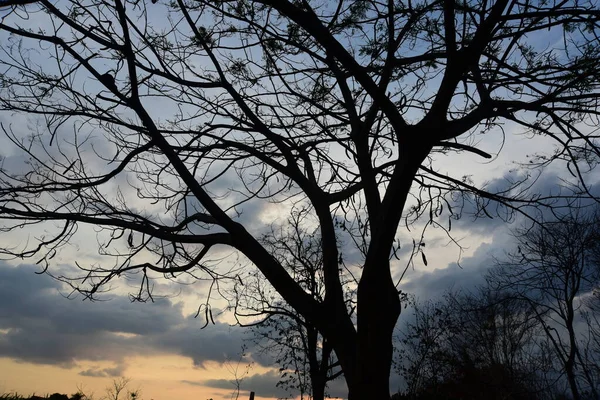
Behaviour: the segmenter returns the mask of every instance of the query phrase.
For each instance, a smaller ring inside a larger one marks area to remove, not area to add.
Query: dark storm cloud
[[[79,300],[67,300],[60,292],[60,284],[46,275],[35,275],[36,268],[24,265],[17,267],[0,265],[0,329],[6,329],[6,333],[0,335],[0,355],[34,363],[51,364],[66,366],[73,366],[76,359],[99,360],[119,360],[128,355],[137,353],[144,345],[143,341],[136,337],[125,337],[117,333],[127,333],[137,335],[151,335],[165,332],[170,325],[180,322],[181,308],[172,304],[167,300],[160,300],[154,304],[132,304],[126,297],[116,296],[110,301],[102,302],[83,302]]]
[[[332,381],[331,380],[328,384],[327,392],[330,398],[346,398],[348,394],[348,389],[345,381],[343,378],[339,378]],[[392,387],[393,379],[392,377],[390,383],[390,387]]]
[[[485,274],[496,263],[495,259],[503,259],[510,250],[515,246],[514,239],[510,233],[510,230],[532,223],[521,214],[516,213],[508,224],[505,220],[508,216],[505,206],[490,202],[487,211],[492,218],[484,214],[475,217],[477,209],[472,201],[472,197],[468,197],[462,210],[462,218],[451,225],[459,231],[450,231],[456,239],[466,238],[469,246],[476,248],[472,256],[460,260],[460,264],[453,260],[446,260],[447,264],[438,269],[429,270],[425,268],[415,271],[409,271],[401,285],[401,289],[409,293],[415,294],[423,300],[437,297],[449,290],[469,290],[474,289],[476,285],[483,283]],[[557,174],[549,172],[544,174],[537,179],[531,178],[530,184],[530,193],[538,193],[544,196],[573,194],[564,186],[564,182]],[[506,189],[509,183],[523,178],[524,175],[512,172],[507,172],[501,177],[488,182],[487,189],[493,192]],[[530,208],[521,209],[537,219],[551,217],[551,211],[546,208]],[[562,211],[566,213],[567,200],[561,199],[554,202],[553,207],[563,207]],[[427,234],[425,238],[428,252],[440,246],[433,241],[427,241]],[[476,242],[479,236],[487,242]],[[594,189],[595,194],[600,194],[600,189]],[[590,202],[583,201],[579,204],[590,204]]]
[[[421,273],[402,286],[405,290],[421,295],[424,299],[429,298],[449,289],[471,289],[477,284],[482,282],[486,271],[495,264],[494,258],[501,259],[505,258],[507,252],[512,250],[515,245],[515,240],[510,231],[520,227],[530,225],[531,221],[523,215],[517,213],[511,223],[505,222],[502,217],[507,215],[504,206],[498,206],[488,210],[494,218],[484,216],[473,219],[475,209],[470,202],[465,208],[463,218],[455,224],[473,238],[479,235],[485,235],[487,240],[492,242],[479,244],[473,256],[462,260],[459,266],[456,262],[449,263],[447,268]],[[566,185],[562,177],[553,171],[543,174],[536,179],[532,178],[527,184],[531,185],[529,191],[544,196],[570,196],[574,194]],[[507,172],[500,178],[490,181],[488,188],[492,191],[506,189],[508,182],[524,178],[522,174]],[[548,218],[553,219],[551,208],[536,208],[530,207],[522,209],[538,221]],[[568,211],[569,199],[556,199],[552,204],[554,209],[564,213]],[[591,195],[600,196],[600,186],[590,188]],[[581,200],[577,205],[584,206],[593,204],[593,200]],[[582,212],[593,212],[591,207]],[[497,206],[492,203],[491,207]],[[496,214],[491,212],[495,210]]]
[[[501,258],[514,246],[514,239],[509,235],[510,230],[532,223],[523,212],[538,221],[552,217],[552,211],[549,207],[527,206],[522,203],[515,202],[521,212],[509,209],[505,205],[484,199],[477,202],[472,194],[465,194],[454,198],[452,206],[454,216],[461,216],[458,220],[451,220],[451,230],[447,233],[461,245],[476,249],[476,253],[472,257],[462,259],[459,266],[456,259],[438,260],[438,269],[432,269],[432,263],[429,259],[429,267],[422,268],[417,271],[408,270],[401,285],[402,290],[419,295],[423,300],[455,287],[469,288],[483,280],[483,275],[494,262],[492,255]],[[490,193],[505,192],[514,182],[523,181],[521,185],[511,193],[505,193],[506,196],[517,196],[517,191],[527,188],[527,194],[520,193],[524,198],[557,196],[567,196],[564,198],[554,198],[549,201],[554,209],[565,213],[570,200],[566,198],[574,195],[575,187],[568,185],[564,175],[566,171],[549,170],[539,176],[535,175],[528,176],[522,171],[503,171],[499,177],[489,180],[484,186]],[[399,278],[413,249],[412,242],[416,235],[414,229],[409,232],[401,224],[397,235],[402,246],[398,254],[400,260],[393,272],[395,280]],[[449,245],[450,239],[442,234],[435,237],[435,231],[430,227],[424,236],[425,253],[427,257],[438,249]],[[447,206],[444,212],[436,221],[443,227],[449,228]],[[600,197],[600,184],[590,188],[591,194]],[[590,205],[594,200],[580,200],[579,205]],[[484,213],[481,208],[482,203],[486,205]]]
[[[47,276],[33,274],[38,269],[25,265],[14,267],[0,264],[0,330],[0,355],[22,361],[71,367],[76,365],[77,360],[112,361],[120,365],[125,357],[140,354],[150,354],[173,353],[192,358],[195,365],[201,366],[207,361],[221,362],[238,356],[243,344],[243,331],[218,322],[201,330],[202,321],[183,315],[181,305],[172,303],[169,299],[157,299],[155,303],[131,303],[126,296],[114,295],[111,300],[94,302],[66,299],[60,292],[60,284]],[[92,369],[81,372],[87,376],[111,376],[120,372],[115,369]]]
[[[131,303],[126,296],[114,296],[110,301],[86,302],[76,299],[69,301],[62,296],[60,283],[45,275],[35,275],[39,269],[28,266],[12,267],[0,265],[0,328],[25,328],[30,324],[43,324],[61,333],[70,334],[86,334],[100,331],[139,334],[158,333],[166,331],[170,326],[180,322],[181,306],[172,304],[168,299],[157,299],[156,303],[148,304]]]
[[[509,209],[504,205],[496,202],[485,199],[477,199],[471,194],[465,194],[456,199],[453,207],[455,215],[460,215],[459,221],[452,221],[452,227],[467,230],[475,234],[486,234],[504,225],[512,219],[513,211]],[[484,185],[483,189],[491,193],[500,193],[508,189],[512,181],[524,179],[524,175],[511,172],[506,172],[500,177],[490,180]]]
[[[507,171],[501,176],[487,182],[484,189],[491,193],[501,193],[509,188],[514,182],[523,181],[521,185],[511,192],[505,193],[506,196],[515,196],[522,190],[527,188],[527,194],[520,193],[521,196],[530,197],[537,195],[544,197],[556,196],[550,203],[555,209],[569,205],[568,198],[555,198],[559,196],[573,196],[578,189],[567,181],[574,179],[565,170],[561,171],[554,169],[543,172],[539,177],[535,173],[528,175],[524,172]],[[457,227],[468,231],[474,234],[487,234],[495,229],[507,226],[507,222],[523,223],[522,215],[511,210],[504,205],[496,202],[483,200],[488,214],[481,212],[472,195],[465,195],[463,204],[462,198],[458,198],[454,205],[455,211],[460,211],[461,216],[460,220],[452,223],[453,227]],[[525,207],[523,203],[514,203],[519,206],[521,211],[535,217],[544,216],[550,216],[550,209],[536,206]],[[600,186],[589,187],[591,195],[600,196]],[[581,200],[580,205],[591,204],[592,200]]]
[[[35,363],[56,365],[69,368],[76,365],[76,360],[90,360],[94,361],[111,360],[109,361],[120,360],[125,356],[134,354],[141,349],[134,341],[102,332],[76,335],[62,333],[42,322],[38,324],[29,324],[25,328],[11,329],[5,334],[0,334],[0,356],[9,357],[21,361]]]

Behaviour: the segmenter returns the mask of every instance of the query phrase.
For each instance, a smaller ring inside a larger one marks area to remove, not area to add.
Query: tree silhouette
[[[80,265],[82,273],[75,276],[58,276],[92,298],[118,276],[141,282],[134,299],[148,300],[156,277],[220,280],[237,278],[237,270],[222,262],[224,248],[232,248],[252,263],[287,303],[323,334],[333,347],[349,387],[349,399],[387,399],[394,326],[401,309],[395,278],[399,275],[389,257],[398,254],[397,230],[402,218],[449,230],[447,220],[461,215],[454,200],[473,201],[477,214],[491,216],[499,203],[504,211],[528,214],[531,206],[552,206],[554,197],[533,194],[526,171],[506,187],[488,186],[466,176],[452,176],[440,169],[446,157],[458,152],[489,158],[490,154],[476,146],[480,137],[508,121],[523,132],[553,142],[555,151],[530,158],[532,167],[542,168],[554,162],[570,167],[575,185],[564,189],[560,197],[589,195],[585,174],[598,163],[595,130],[599,83],[598,8],[594,1],[555,2],[519,0],[477,1],[421,1],[195,0],[153,1],[99,0],[44,1],[3,7],[1,20],[0,107],[13,122],[1,126],[23,155],[25,162],[4,163],[0,185],[0,214],[5,232],[31,232],[30,240],[6,245],[3,253],[25,258],[37,256],[46,268],[60,247],[84,234],[84,225],[95,226],[102,262]],[[283,213],[290,203],[304,203],[320,231],[325,298],[317,302],[259,242],[260,229],[244,218],[274,202]],[[335,244],[342,231],[353,256],[358,283],[356,319],[350,318],[338,266],[343,255]]]
[[[410,318],[403,330],[398,369],[408,385],[404,397],[412,399],[444,398],[495,399],[542,399],[550,391],[542,372],[548,369],[546,355],[537,341],[541,328],[532,311],[519,301],[489,287],[481,287],[474,295],[450,291],[441,300],[422,302],[413,301],[414,320]]]
[[[542,326],[550,347],[559,365],[560,371],[566,375],[573,399],[585,398],[584,391],[593,398],[599,398],[599,384],[598,377],[594,376],[596,360],[589,363],[584,358],[586,344],[581,342],[581,334],[577,332],[577,323],[583,319],[586,308],[582,299],[586,294],[591,294],[600,280],[600,270],[597,256],[600,250],[600,231],[598,231],[598,214],[588,208],[583,207],[570,209],[565,213],[549,217],[540,225],[534,227],[526,226],[515,231],[517,248],[491,272],[488,278],[492,284],[508,292],[513,297],[522,301],[532,310]]]
[[[260,352],[274,359],[280,370],[281,379],[277,384],[294,396],[299,392],[301,400],[307,396],[314,400],[325,400],[327,384],[342,374],[330,343],[312,322],[306,320],[283,300],[258,274],[250,272],[235,285],[232,306],[239,325],[251,327],[252,339],[258,347]],[[306,220],[310,215],[309,209],[293,210],[286,227],[265,234],[261,241],[272,255],[288,270],[295,281],[318,302],[322,302],[325,294],[322,272],[322,259],[321,242],[317,228],[310,232],[305,230]],[[350,274],[340,271],[341,281],[346,293],[349,313],[352,313],[354,293],[348,286],[355,284]]]

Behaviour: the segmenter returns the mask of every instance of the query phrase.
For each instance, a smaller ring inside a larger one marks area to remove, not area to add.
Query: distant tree
[[[600,282],[598,282],[597,287],[593,290],[592,295],[587,297],[584,301],[585,307],[586,307],[582,313],[587,326],[587,330],[582,351],[583,362],[587,365],[593,378],[596,382],[600,382],[600,297],[598,291],[598,286],[600,286]],[[600,266],[598,262],[597,266]]]
[[[330,343],[316,327],[285,302],[258,274],[250,272],[234,288],[234,314],[238,319],[238,325],[251,327],[252,336],[261,353],[274,360],[280,368],[281,379],[277,384],[295,397],[299,392],[301,400],[307,397],[316,400],[325,400],[327,383],[339,377],[342,373]],[[322,271],[322,259],[321,242],[317,228],[307,232],[306,220],[311,215],[307,209],[300,209],[292,212],[286,227],[274,230],[262,237],[261,242],[276,259],[288,270],[295,281],[318,302],[323,302],[325,293]],[[353,292],[349,289],[347,302],[349,308],[353,307]],[[344,286],[353,282],[350,276],[341,274]]]
[[[73,400],[94,400],[94,392],[90,392],[86,390],[85,389],[84,385],[77,385],[77,392],[71,395],[70,399]]]
[[[595,399],[599,398],[599,380],[593,373],[595,362],[587,363],[584,354],[587,346],[582,342],[582,332],[577,332],[577,324],[585,321],[582,314],[586,310],[584,296],[591,295],[600,278],[600,268],[596,256],[600,248],[600,234],[599,215],[588,208],[577,207],[568,209],[565,213],[552,216],[539,225],[523,227],[514,231],[516,242],[516,250],[508,255],[508,259],[500,261],[498,266],[490,272],[489,281],[497,287],[523,302],[534,312],[549,342],[549,346],[559,363],[561,372],[566,375],[572,396],[575,400],[590,396]]]
[[[586,364],[589,365],[597,382],[600,382],[600,245],[592,247],[591,258],[591,264],[598,269],[595,283],[591,293],[586,293],[582,296],[584,307],[582,313],[587,325],[587,334],[584,355]]]
[[[349,386],[349,399],[388,399],[393,333],[401,308],[396,279],[398,266],[389,259],[398,253],[397,231],[402,219],[450,230],[448,221],[461,215],[453,200],[473,201],[476,215],[492,215],[494,210],[526,213],[534,206],[552,207],[554,198],[529,191],[529,173],[525,171],[504,187],[486,184],[480,179],[446,173],[447,157],[457,152],[490,159],[493,155],[476,146],[480,138],[510,121],[511,129],[547,140],[555,150],[532,156],[530,167],[542,168],[556,161],[574,172],[560,197],[590,196],[585,174],[597,164],[599,154],[593,127],[597,120],[600,79],[600,12],[594,0],[564,2],[519,0],[478,1],[250,0],[87,0],[39,1],[21,5],[18,0],[2,8],[0,23],[0,110],[4,110],[2,128],[20,153],[0,168],[0,214],[7,237],[2,253],[22,259],[36,257],[46,271],[60,247],[76,239],[90,241],[85,225],[94,227],[102,260],[78,263],[82,271],[58,276],[92,299],[117,278],[135,279],[141,284],[133,299],[151,299],[154,278],[236,281],[238,270],[223,260],[225,247],[248,259],[287,303],[331,343]],[[275,202],[283,214],[291,202],[309,207],[320,233],[325,296],[320,303],[307,293],[258,240],[265,225],[249,223],[243,211],[260,210]],[[340,275],[337,222],[343,222],[357,278],[356,320],[349,314]],[[12,243],[16,232],[30,233],[30,239]],[[211,317],[208,293],[206,316]]]
[[[49,396],[48,395],[48,400],[69,400],[69,397],[65,394],[55,393]]]
[[[140,400],[140,389],[133,390],[129,388],[130,382],[131,384],[131,379],[126,377],[120,377],[112,380],[110,385],[106,388],[105,393],[104,400]]]
[[[486,287],[476,294],[447,293],[441,301],[414,302],[414,319],[406,325],[402,339],[399,371],[407,383],[405,398],[410,399],[446,398],[451,399],[542,399],[544,356],[536,345],[540,327],[533,315],[518,302]]]

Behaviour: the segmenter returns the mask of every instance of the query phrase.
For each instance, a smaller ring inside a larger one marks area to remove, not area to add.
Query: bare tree
[[[301,399],[322,400],[326,398],[328,383],[342,375],[330,343],[312,326],[305,323],[301,318],[283,313],[273,313],[252,328],[253,339],[260,351],[273,360],[279,368],[281,378],[277,386],[285,390],[294,397],[299,394]],[[280,304],[281,309],[285,308],[284,304]]]
[[[531,206],[552,206],[555,196],[540,196],[528,190],[528,172],[503,188],[489,187],[467,177],[447,175],[437,163],[456,152],[491,158],[489,153],[476,147],[478,137],[508,122],[555,145],[555,152],[531,158],[531,166],[541,168],[555,161],[570,166],[575,186],[563,189],[561,198],[590,194],[584,176],[598,161],[595,132],[600,70],[598,29],[599,11],[594,1],[561,2],[520,0],[476,1],[386,1],[231,0],[215,1],[42,0],[31,4],[3,6],[0,22],[0,106],[14,122],[1,125],[26,161],[4,164],[0,184],[0,214],[5,232],[31,232],[31,239],[5,245],[4,254],[25,258],[38,257],[45,270],[60,247],[87,234],[85,225],[95,226],[103,262],[82,263],[79,276],[58,276],[92,298],[116,278],[138,279],[141,288],[132,298],[147,301],[156,278],[210,279],[219,290],[222,278],[236,280],[239,270],[216,265],[227,246],[247,258],[290,306],[331,343],[348,384],[350,399],[387,399],[393,330],[401,308],[391,256],[398,254],[397,230],[403,216],[408,224],[418,220],[448,230],[447,221],[461,213],[452,203],[461,194],[470,194],[478,214],[490,216],[498,203],[507,211],[527,213]],[[309,208],[320,233],[325,296],[319,302],[306,292],[258,240],[261,231],[245,219],[244,209],[260,210],[266,202],[302,204]],[[345,227],[346,243],[356,256],[357,296],[356,321],[349,314],[340,274],[337,223]],[[205,310],[210,319],[209,293]]]
[[[600,382],[600,290],[600,270],[597,273],[595,286],[591,292],[583,295],[583,299],[584,307],[582,313],[587,326],[587,333],[586,331],[583,353],[584,363],[589,366],[590,373],[593,377],[593,382]],[[600,246],[594,247],[595,252],[592,262],[597,269],[600,269]]]
[[[508,261],[501,261],[498,267],[491,271],[489,278],[490,282],[508,292],[528,305],[534,312],[544,330],[552,350],[559,362],[562,373],[566,375],[571,393],[574,399],[583,398],[582,390],[594,399],[598,398],[598,380],[594,378],[590,363],[586,361],[587,345],[581,341],[583,332],[577,332],[576,325],[586,317],[582,314],[586,309],[582,297],[591,294],[600,277],[596,256],[600,247],[600,233],[598,229],[598,215],[585,208],[573,208],[566,214],[553,216],[538,226],[519,229],[515,233],[517,248],[515,252],[509,255]]]
[[[475,295],[449,291],[440,301],[413,302],[414,320],[410,318],[401,337],[399,371],[407,383],[406,398],[481,398],[542,399],[549,390],[543,373],[548,368],[545,355],[538,341],[541,328],[533,313],[520,302],[488,287],[482,287]]]
[[[330,343],[312,322],[307,320],[292,308],[257,274],[250,272],[235,285],[232,306],[239,325],[251,327],[252,337],[262,353],[273,359],[280,368],[281,379],[278,385],[295,396],[299,391],[301,400],[307,396],[315,400],[325,400],[327,383],[341,376],[341,370]],[[325,293],[322,271],[322,246],[318,228],[307,232],[306,221],[310,214],[308,209],[299,209],[292,212],[287,225],[264,235],[261,241],[272,255],[280,262],[298,284],[318,302],[323,302]],[[342,284],[346,289],[349,316],[353,313],[352,309],[355,298],[354,293],[347,285],[355,284],[351,275],[340,272]],[[345,268],[342,259],[339,268]]]
[[[105,396],[103,396],[103,399],[108,400],[140,400],[141,389],[132,390],[128,388],[131,382],[131,378],[121,377],[112,380],[110,385],[106,388],[105,392]],[[81,390],[78,392],[81,393],[85,399],[91,397],[84,395]]]
[[[582,359],[582,363],[586,366],[589,377],[588,381],[590,386],[597,385],[600,381],[600,313],[598,312],[597,305],[593,305],[590,307],[587,303],[588,309],[582,312],[583,317],[587,325],[587,330],[582,341],[583,343],[580,356]]]

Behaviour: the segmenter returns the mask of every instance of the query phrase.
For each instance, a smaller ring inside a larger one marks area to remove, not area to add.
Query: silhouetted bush
[[[69,398],[66,394],[54,393],[48,397],[48,400],[69,400]]]

